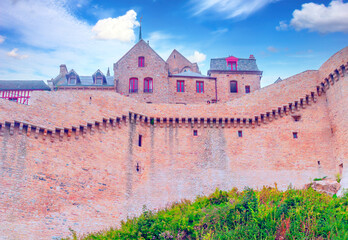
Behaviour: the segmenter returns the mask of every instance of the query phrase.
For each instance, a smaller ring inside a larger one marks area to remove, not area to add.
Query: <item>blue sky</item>
[[[55,77],[59,72],[59,64],[66,63],[69,70],[73,68],[79,75],[91,75],[99,68],[105,73],[109,66],[112,73],[112,65],[129,50],[137,41],[140,16],[143,16],[142,25],[144,39],[166,60],[174,47],[192,61],[197,61],[203,74],[208,73],[210,58],[233,56],[247,59],[251,53],[256,57],[259,69],[263,71],[262,87],[272,83],[279,77],[285,78],[308,69],[316,69],[333,54],[348,45],[348,1],[256,0],[129,0],[99,1],[85,0],[0,0],[0,79],[40,79],[47,80]]]

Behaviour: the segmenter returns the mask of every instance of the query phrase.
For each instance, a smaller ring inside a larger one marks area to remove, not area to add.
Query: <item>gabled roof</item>
[[[168,58],[166,62],[168,62],[169,59],[173,57],[174,54],[179,55],[179,57],[180,57],[189,64],[192,64],[189,60],[178,51],[175,49],[174,49]]]
[[[49,91],[51,90],[45,82],[41,80],[0,80],[0,90],[45,90]]]
[[[98,73],[99,73],[103,76],[105,76],[101,71],[99,68],[92,76],[94,76]]]
[[[137,47],[139,46],[137,45],[142,45],[148,48],[159,57],[159,59],[163,61],[165,64],[165,62],[161,56],[155,51],[151,48],[149,44],[147,43],[142,39],[137,43],[124,55],[115,63],[117,64],[131,52]]]
[[[81,83],[77,85],[80,86],[114,86],[114,77],[112,76],[107,76],[105,77],[106,83],[107,84],[99,85],[94,84],[94,81],[93,76],[79,76],[80,82]],[[56,85],[59,86],[76,86],[74,85],[70,85],[66,82],[65,82],[62,84]]]
[[[279,76],[278,79],[273,83],[277,83],[282,81],[282,80]]]
[[[256,61],[256,59],[250,58],[248,59],[238,58],[237,71],[260,71],[257,66]],[[230,70],[228,67],[226,60],[227,58],[214,58],[216,59],[211,59],[210,66],[210,71],[213,70],[221,70],[226,71]]]

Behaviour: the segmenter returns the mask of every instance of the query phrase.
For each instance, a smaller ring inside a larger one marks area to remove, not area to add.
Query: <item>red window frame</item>
[[[243,137],[243,133],[242,130],[239,130],[238,133],[238,137]]]
[[[129,93],[137,93],[138,91],[138,78],[130,78],[129,81]]]
[[[6,99],[12,101],[18,102],[19,103],[28,105],[29,103],[29,101],[32,90],[7,90],[5,91],[0,91],[0,98]]]
[[[246,93],[250,93],[250,86],[248,85],[245,86],[245,91]]]
[[[233,62],[235,61],[231,62],[233,61],[229,62],[228,63],[228,67],[229,67],[231,71],[236,71],[237,69],[237,62]]]
[[[144,92],[151,93],[153,92],[153,79],[149,77],[148,77],[144,79]]]
[[[232,80],[231,82],[230,80],[230,92],[233,93],[238,93],[238,82],[236,80]],[[232,84],[235,84],[235,91],[232,91]]]
[[[141,57],[138,57],[138,67],[145,67],[145,58],[143,56],[139,56]]]
[[[185,81],[183,80],[177,80],[177,92],[185,92]]]
[[[199,93],[204,93],[204,81],[196,81],[196,92]]]

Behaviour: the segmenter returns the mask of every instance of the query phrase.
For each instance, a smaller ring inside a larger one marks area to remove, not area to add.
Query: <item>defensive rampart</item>
[[[333,176],[338,172],[338,164],[347,162],[347,116],[344,112],[347,101],[347,80],[348,47],[330,58],[322,67],[327,70],[307,71],[225,104],[192,105],[145,104],[112,92],[84,91],[43,92],[33,93],[31,105],[25,106],[0,99],[0,212],[0,235],[5,239],[43,239],[58,238],[68,235],[69,227],[81,233],[103,229],[117,224],[128,216],[139,214],[144,204],[152,210],[184,198],[192,199],[197,195],[210,193],[217,187],[224,189],[249,186],[257,188],[277,183],[279,188],[284,189],[291,185],[299,187],[316,177]]]

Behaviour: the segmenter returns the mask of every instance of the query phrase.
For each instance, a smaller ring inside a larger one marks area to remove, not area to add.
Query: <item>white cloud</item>
[[[151,32],[149,35],[149,40],[150,44],[154,44],[155,45],[160,42],[162,41],[162,42],[166,40],[172,39],[173,37],[173,36],[167,33],[166,33],[159,31],[154,31],[156,32]]]
[[[16,47],[30,56],[30,61],[18,61],[18,59],[7,55],[10,50],[0,49],[0,75],[8,79],[50,79],[56,77],[59,72],[59,65],[65,63],[69,69],[74,68],[81,75],[91,75],[99,68],[105,73],[109,66],[112,70],[112,65],[130,49],[134,42],[123,42],[118,40],[102,41],[93,38],[92,26],[74,16],[72,10],[68,7],[73,3],[69,1],[69,6],[62,0],[19,0],[15,1],[9,0],[0,0],[0,28],[5,28],[16,36]],[[5,40],[11,43],[12,39],[8,36]]]
[[[136,19],[137,13],[133,10],[129,10],[125,15],[114,18],[110,18],[99,20],[96,25],[91,29],[95,34],[95,39],[108,40],[115,39],[124,42],[130,42],[135,40],[134,28],[140,25]]]
[[[324,4],[316,4],[311,2],[302,5],[302,10],[295,10],[293,13],[293,17],[291,21],[291,26],[297,30],[308,29],[311,31],[316,31],[321,33],[338,32],[348,32],[348,3],[345,3],[341,0],[333,0],[327,8]]]
[[[272,46],[270,46],[266,49],[269,51],[275,53],[279,51],[280,50]]]
[[[223,14],[224,18],[235,18],[239,17],[244,18],[261,9],[265,6],[269,4],[279,0],[247,0],[249,1],[241,0],[192,0],[190,1],[194,8],[194,14],[197,15],[210,11],[218,13]]]
[[[21,54],[17,53],[18,49],[16,48],[13,49],[9,52],[7,52],[7,56],[18,59],[22,60],[23,59],[27,58],[29,56],[27,55],[19,55]]]
[[[214,34],[212,35],[220,35],[225,33],[229,31],[228,30],[227,28],[220,28],[210,33]]]
[[[279,26],[276,26],[276,30],[279,31],[284,31],[288,30],[288,26],[289,27],[287,23],[285,22],[287,21],[280,21],[279,24]]]
[[[206,60],[206,55],[202,53],[201,53],[198,51],[194,51],[194,54],[193,55],[188,57],[188,58],[191,62],[196,63],[194,62],[198,63],[202,62]]]
[[[5,41],[5,37],[1,35],[0,36],[0,44],[4,42]]]

